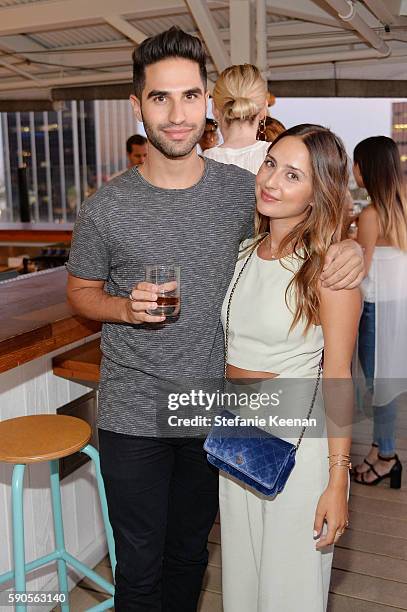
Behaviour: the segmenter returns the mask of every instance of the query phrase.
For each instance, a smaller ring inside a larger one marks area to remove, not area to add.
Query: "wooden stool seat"
[[[63,415],[36,414],[36,415],[19,417],[6,420],[0,422],[0,461],[17,464],[27,464],[58,459],[70,455],[86,446],[91,437],[91,429],[88,423],[79,418]]]
[[[115,555],[113,533],[109,522],[107,502],[100,466],[99,453],[89,442],[91,435],[91,427],[84,421],[75,417],[64,415],[37,414],[0,421],[0,462],[14,463],[11,485],[12,534],[13,542],[13,569],[0,574],[0,586],[13,580],[15,592],[26,593],[26,576],[36,569],[57,562],[59,592],[62,598],[59,600],[61,612],[70,612],[69,597],[69,588],[67,567],[72,566],[76,571],[85,576],[104,590],[110,597],[106,600],[88,609],[88,612],[101,612],[114,606],[114,585],[71,554],[66,550],[62,514],[62,504],[59,475],[59,459],[79,451],[89,456],[92,462],[98,490],[110,559],[113,572],[115,567]],[[25,559],[24,514],[24,475],[28,463],[48,462],[50,472],[50,487],[55,546],[52,551],[27,563]],[[16,602],[15,608],[16,612],[27,612],[27,602]]]

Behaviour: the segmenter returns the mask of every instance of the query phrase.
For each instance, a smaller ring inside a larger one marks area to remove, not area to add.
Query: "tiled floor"
[[[216,591],[208,590],[203,589],[198,612],[222,612],[221,596],[220,573],[220,546],[210,543],[209,545],[210,549],[211,565],[215,565],[218,570],[217,578],[213,576],[211,571],[211,575],[207,574],[205,582],[210,581],[210,589],[216,588]],[[85,578],[74,588],[70,594],[70,604],[72,612],[83,612],[90,607],[105,600],[108,596],[98,587]],[[110,581],[112,576],[110,564],[107,557],[93,569],[99,573],[105,578]],[[55,608],[55,612],[59,609]]]
[[[399,612],[407,610],[407,491],[390,490],[388,483],[382,483],[375,487],[365,487],[352,483],[350,501],[350,527],[340,541],[335,550],[328,608],[328,612]],[[211,532],[210,541],[210,562],[205,580],[200,612],[222,612],[221,591],[220,524],[216,524]],[[359,461],[368,451],[368,444],[354,444],[353,459]],[[407,443],[404,439],[404,448],[399,453],[401,461],[407,466]]]
[[[83,612],[87,609],[105,600],[109,597],[101,588],[93,583],[89,579],[85,578],[70,592],[70,608],[72,612]],[[110,564],[107,556],[102,562],[95,567],[94,570],[107,580],[111,582],[112,580],[112,574]]]
[[[401,422],[398,428],[399,438],[396,445],[400,459],[404,467],[404,480],[401,490],[391,490],[387,480],[374,487],[366,487],[352,482],[350,501],[350,526],[336,547],[332,574],[329,612],[396,612],[407,609],[407,430]],[[370,424],[365,427],[363,423],[354,428],[354,442],[352,446],[352,463],[360,463],[370,449]],[[406,414],[400,415],[400,420],[406,420]]]
[[[350,501],[350,526],[335,549],[328,612],[401,612],[407,610],[407,475],[406,473],[402,490],[391,490],[387,481],[375,487],[366,487],[352,483]],[[210,535],[209,542],[210,556],[198,612],[222,612],[221,585],[220,524],[216,522]],[[87,580],[83,580],[73,591],[71,611],[82,612],[87,608],[103,600],[106,596]],[[354,464],[360,462],[370,448],[370,423],[365,423],[355,427],[352,460]],[[407,471],[407,429],[399,428],[400,439],[397,444],[401,461]],[[97,568],[106,578],[112,574],[106,558]]]

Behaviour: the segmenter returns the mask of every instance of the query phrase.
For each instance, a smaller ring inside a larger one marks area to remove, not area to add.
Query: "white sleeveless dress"
[[[332,546],[322,552],[314,550],[313,527],[316,507],[320,496],[328,482],[328,445],[326,436],[315,434],[314,438],[305,436],[297,453],[296,464],[282,492],[274,498],[266,498],[224,473],[220,472],[220,491],[223,603],[226,612],[325,612],[327,604],[333,550]],[[289,404],[293,402],[307,410],[309,406],[309,385],[313,388],[323,347],[322,329],[314,325],[305,337],[301,323],[289,334],[293,316],[285,302],[285,290],[299,262],[284,260],[287,270],[278,260],[264,261],[254,252],[240,279],[233,296],[230,310],[228,363],[250,370],[275,372],[281,375],[271,383],[282,388]],[[225,326],[227,304],[231,289],[245,260],[239,260],[222,308],[222,321]],[[284,417],[284,400],[278,408],[279,415]],[[308,385],[304,393],[305,380]]]

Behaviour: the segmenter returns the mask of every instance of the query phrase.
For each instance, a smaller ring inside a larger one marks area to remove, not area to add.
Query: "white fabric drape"
[[[376,407],[385,405],[402,393],[407,391],[407,253],[392,247],[375,247],[372,264],[369,275],[370,286],[373,290],[376,314],[375,319],[375,374],[373,403]]]

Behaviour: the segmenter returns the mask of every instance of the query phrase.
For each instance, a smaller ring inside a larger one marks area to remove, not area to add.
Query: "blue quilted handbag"
[[[229,411],[224,410],[220,416],[233,419],[233,424],[214,425],[211,429],[204,444],[204,448],[209,462],[219,469],[227,473],[266,496],[274,496],[282,491],[295,464],[295,456],[307,427],[303,427],[296,445],[279,438],[264,430],[253,426],[247,426],[236,424],[236,415]],[[228,340],[230,309],[232,297],[239,280],[255,249],[253,249],[242,268],[232,288],[229,299],[226,317],[225,342],[225,379],[228,353]],[[311,414],[317,394],[322,368],[322,357],[319,365],[314,392],[308,412],[307,420]]]
[[[296,446],[257,427],[234,424],[213,426],[205,442],[204,447],[209,462],[215,466],[267,496],[274,496],[282,490],[295,464]],[[236,415],[226,410],[221,413],[221,417],[236,419]]]

